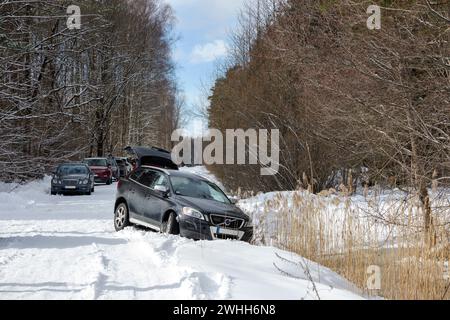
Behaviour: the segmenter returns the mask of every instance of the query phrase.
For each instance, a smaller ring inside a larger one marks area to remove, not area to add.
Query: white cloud
[[[192,51],[191,56],[191,63],[199,63],[212,62],[218,58],[226,56],[228,50],[226,44],[223,40],[215,40],[215,41],[201,45],[196,45]]]
[[[184,58],[184,53],[182,49],[178,47],[174,47],[172,51],[172,58],[175,62],[179,62],[183,60]]]

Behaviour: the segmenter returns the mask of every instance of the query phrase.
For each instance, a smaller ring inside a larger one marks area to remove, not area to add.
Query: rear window
[[[95,166],[100,167],[107,167],[108,165],[107,160],[105,159],[88,159],[84,161],[88,166],[93,167]]]

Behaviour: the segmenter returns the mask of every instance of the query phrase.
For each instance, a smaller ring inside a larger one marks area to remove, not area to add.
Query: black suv
[[[114,222],[115,228],[118,232],[131,224],[141,225],[161,232],[178,235],[197,240],[232,239],[246,241],[250,241],[253,234],[253,228],[249,218],[239,208],[235,206],[217,185],[199,176],[192,174],[175,170],[168,170],[154,167],[142,166],[134,171],[129,177],[119,182],[115,210]]]

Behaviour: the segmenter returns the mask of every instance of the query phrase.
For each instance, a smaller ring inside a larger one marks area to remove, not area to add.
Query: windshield
[[[93,167],[106,167],[108,166],[107,161],[106,159],[88,159],[84,161],[88,166]]]
[[[88,168],[84,166],[63,166],[58,169],[57,173],[62,176],[71,175],[87,175],[89,172]]]
[[[212,183],[203,180],[185,177],[172,176],[170,179],[174,190],[175,194],[183,196],[217,201],[223,203],[230,204],[229,200],[219,187]]]

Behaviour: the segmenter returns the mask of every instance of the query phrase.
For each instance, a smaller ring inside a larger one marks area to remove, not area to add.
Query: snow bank
[[[397,238],[406,229],[416,231],[421,229],[423,225],[423,215],[419,198],[413,194],[408,194],[397,189],[391,190],[383,190],[371,189],[365,196],[359,193],[349,196],[335,192],[326,192],[316,195],[306,191],[290,191],[261,194],[251,198],[242,200],[238,203],[239,207],[253,219],[257,243],[278,246],[280,227],[284,228],[283,222],[310,223],[313,229],[321,230],[322,234],[328,236],[336,251],[343,248],[344,240],[343,235],[349,235],[348,230],[353,230],[354,245],[362,247],[374,245],[388,247],[387,243]],[[446,189],[440,189],[436,192],[430,191],[431,202],[434,212],[434,219],[442,224],[450,220],[449,210],[439,208],[448,208],[450,201],[450,191]]]
[[[253,299],[257,300],[274,299],[308,300],[313,299],[363,299],[354,286],[340,276],[328,269],[294,254],[271,247],[256,247],[245,243],[228,241],[216,241],[218,242],[189,243],[177,248],[176,255],[180,264],[193,267],[205,274],[217,273],[221,274],[220,279],[227,278],[226,283],[230,288],[227,298],[234,299]]]
[[[14,183],[7,184],[5,183],[0,183],[0,218],[13,217],[8,214],[15,212],[22,212],[32,208],[35,203],[41,199],[48,197],[50,190],[51,177],[47,177],[44,179],[35,181],[22,185]]]

